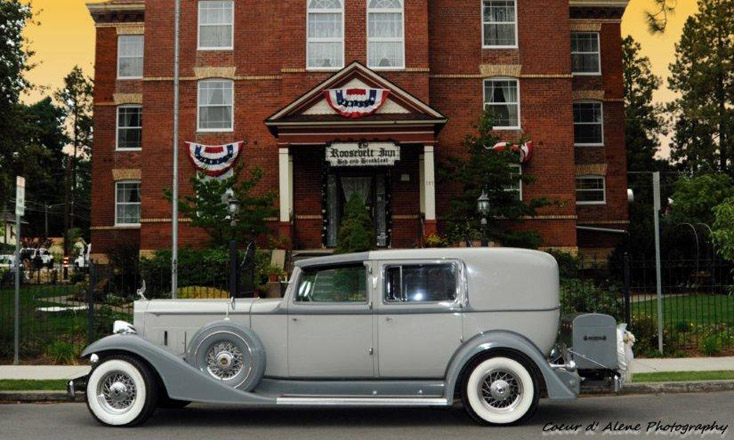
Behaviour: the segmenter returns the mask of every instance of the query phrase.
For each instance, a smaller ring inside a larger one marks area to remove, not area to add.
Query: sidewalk
[[[689,371],[719,371],[734,370],[734,357],[720,357],[716,358],[671,358],[649,359],[634,359],[631,368],[632,373],[670,372]],[[76,366],[32,366],[22,365],[18,366],[8,365],[0,365],[0,380],[13,379],[29,379],[33,380],[52,379],[71,379],[86,374],[89,370],[89,366],[84,365]]]

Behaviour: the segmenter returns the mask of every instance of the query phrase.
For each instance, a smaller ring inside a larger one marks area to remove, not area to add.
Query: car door
[[[449,361],[461,343],[462,331],[462,306],[464,297],[463,286],[463,265],[458,261],[384,261],[380,262],[379,300],[377,300],[375,318],[378,336],[378,376],[388,378],[443,378]]]
[[[370,302],[370,284],[368,280],[368,267],[361,262],[356,264],[333,265],[301,269],[291,300],[288,305],[288,356],[289,376],[295,378],[374,378],[374,357],[372,308]]]

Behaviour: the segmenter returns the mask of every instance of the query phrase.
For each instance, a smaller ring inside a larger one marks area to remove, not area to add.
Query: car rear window
[[[402,265],[390,266],[386,269],[385,292],[385,300],[389,302],[410,303],[454,301],[457,296],[457,269],[455,264],[417,264],[413,265]]]

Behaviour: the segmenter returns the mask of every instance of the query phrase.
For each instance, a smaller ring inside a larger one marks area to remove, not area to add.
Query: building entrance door
[[[326,247],[336,247],[339,228],[345,213],[346,204],[351,197],[358,197],[365,205],[374,225],[376,238],[376,246],[381,247],[387,247],[389,243],[388,219],[387,172],[382,170],[377,171],[364,169],[356,170],[344,170],[332,169],[328,175],[326,200],[327,230]]]

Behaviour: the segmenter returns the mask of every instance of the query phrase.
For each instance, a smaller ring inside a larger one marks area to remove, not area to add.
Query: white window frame
[[[575,134],[574,135],[574,147],[605,147],[605,134],[604,127],[605,123],[604,116],[604,106],[602,101],[594,100],[581,100],[577,101],[573,101],[573,105],[580,104],[598,104],[600,107],[600,111],[601,123],[579,122],[573,121],[574,132],[576,125],[601,125],[601,142],[595,143],[576,143]]]
[[[521,130],[522,123],[521,106],[521,97],[520,82],[518,78],[510,77],[492,77],[490,78],[485,78],[482,82],[483,106],[483,110],[487,110],[487,106],[491,106],[491,103],[488,103],[486,98],[486,83],[489,81],[515,81],[517,88],[517,100],[516,104],[518,109],[517,114],[517,126],[493,126],[493,130],[497,131],[512,130]]]
[[[515,45],[490,45],[486,43],[484,28],[485,24],[508,24],[511,22],[485,22],[484,17],[485,2],[490,0],[480,0],[480,22],[482,38],[482,49],[516,49],[519,47],[518,22],[518,9],[517,4],[518,0],[511,0],[514,4],[514,15],[515,19],[513,23],[514,25],[514,29]]]
[[[523,170],[521,164],[509,164],[509,168],[510,167],[517,170],[517,172],[512,174],[516,174],[520,177],[517,183],[517,188],[508,187],[502,188],[506,192],[510,192],[515,193],[516,191],[519,195],[519,201],[523,201],[523,189],[522,180]]]
[[[365,22],[366,24],[366,34],[367,49],[366,53],[367,57],[367,67],[373,70],[380,70],[384,71],[395,70],[404,70],[406,67],[406,60],[407,56],[405,48],[405,0],[399,0],[401,4],[401,9],[374,9],[370,8],[371,0],[366,0],[367,13]],[[377,42],[398,42],[398,38],[369,38],[369,20],[370,12],[381,13],[401,13],[402,36],[399,40],[402,44],[402,65],[398,66],[390,66],[386,67],[369,65],[370,57],[370,41]]]
[[[198,2],[197,9],[197,50],[202,51],[232,51],[234,47],[235,9],[234,1],[230,0],[202,0]],[[231,26],[231,42],[230,46],[214,47],[202,46],[200,38],[201,36],[201,30],[202,26],[226,26],[226,24],[201,24],[201,18],[202,14],[201,11],[203,2],[204,3],[208,1],[227,1],[232,4]]]
[[[119,35],[117,39],[117,79],[122,80],[133,80],[142,79],[144,75],[144,64],[140,76],[122,76],[121,71],[121,67],[122,63],[120,62],[122,58],[121,51],[122,46],[120,43],[121,40],[127,38],[139,38],[143,40],[143,52],[140,56],[144,63],[144,53],[145,49],[144,42],[144,35]],[[133,57],[127,56],[123,58],[139,58],[137,57]]]
[[[578,179],[592,179],[590,178],[599,179],[602,181],[602,188],[601,190],[604,198],[600,201],[579,201],[577,197],[576,205],[606,205],[606,176],[602,175],[590,175],[577,175],[575,179],[575,183],[578,184]],[[600,190],[592,190],[588,189],[584,190],[579,190],[577,185],[575,187],[575,194],[578,195],[579,192],[596,192]]]
[[[119,143],[120,118],[120,110],[127,108],[136,108],[140,109],[141,115],[141,123],[142,121],[142,113],[143,109],[142,105],[136,104],[126,104],[117,106],[116,115],[115,145],[115,151],[126,152],[133,152],[142,150],[142,140],[141,143],[141,147],[135,148],[120,148]],[[142,139],[142,125],[140,126],[141,132],[141,141]],[[132,127],[124,127],[127,128],[134,128]]]
[[[309,37],[310,33],[310,22],[309,18],[310,14],[329,13],[335,13],[336,9],[311,9],[310,4],[312,0],[306,0],[306,6],[307,10],[306,15],[306,69],[309,71],[324,71],[341,70],[344,66],[346,56],[345,49],[345,0],[339,0],[341,7],[340,12],[341,16],[342,34],[341,38],[315,38]],[[309,62],[310,58],[309,53],[309,43],[330,43],[337,42],[341,43],[342,51],[341,65],[332,67],[327,67],[309,66]]]
[[[197,104],[196,106],[197,110],[196,114],[197,126],[197,132],[208,133],[229,133],[234,132],[235,106],[235,85],[233,80],[224,78],[208,78],[197,81]],[[202,105],[200,101],[201,85],[207,82],[215,82],[213,81],[229,82],[232,87],[232,96],[231,109],[232,107],[231,115],[230,128],[226,129],[214,128],[201,128],[200,112]]]
[[[115,222],[115,226],[124,227],[138,227],[141,225],[140,221],[137,223],[122,223],[118,221],[118,206],[120,202],[118,200],[118,185],[122,184],[137,183],[140,191],[141,180],[121,180],[115,182],[115,203],[114,207],[115,215],[114,213]],[[142,196],[141,200],[138,204],[142,207]],[[133,203],[123,202],[127,205],[132,205]],[[141,208],[140,213],[142,219],[142,210]]]
[[[574,52],[572,48],[571,53],[572,59],[575,54],[581,55],[596,54],[598,62],[597,71],[593,72],[579,72],[573,71],[573,62],[572,65],[572,76],[599,76],[602,74],[602,70],[601,63],[602,65],[601,54],[601,37],[599,32],[587,31],[573,31],[570,36],[581,34],[588,34],[595,35],[597,39],[598,52]]]

